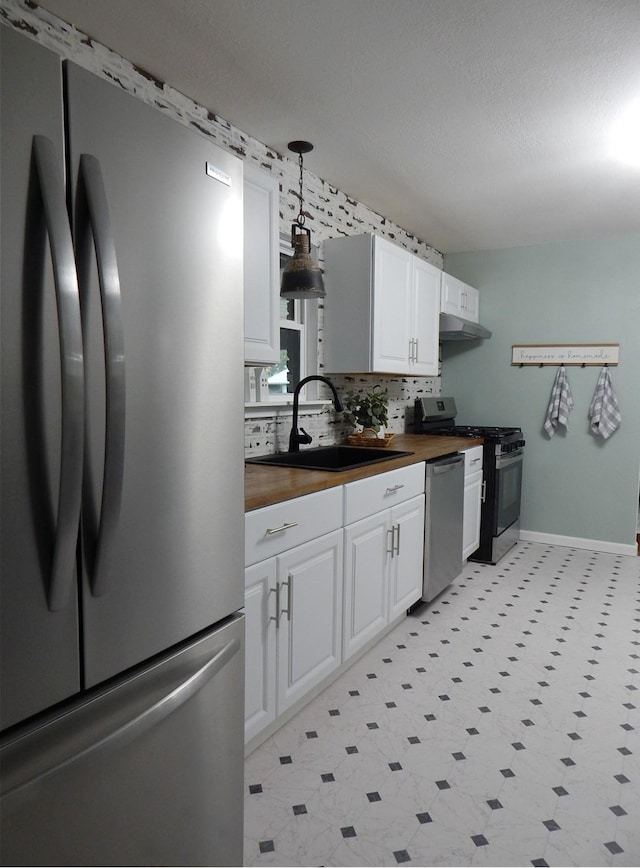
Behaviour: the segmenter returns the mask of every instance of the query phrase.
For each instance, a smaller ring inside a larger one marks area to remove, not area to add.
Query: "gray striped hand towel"
[[[545,419],[544,428],[550,439],[562,425],[566,430],[568,426],[568,416],[573,407],[573,400],[564,365],[560,365],[555,378]]]
[[[608,367],[602,367],[588,413],[590,420],[591,431],[606,440],[619,426],[621,422],[621,416],[618,406],[617,397],[613,387]]]

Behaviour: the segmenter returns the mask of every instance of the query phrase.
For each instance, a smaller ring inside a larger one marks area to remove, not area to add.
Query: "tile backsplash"
[[[350,390],[370,390],[376,382],[389,392],[388,432],[401,433],[412,430],[414,399],[425,395],[440,394],[440,377],[429,378],[389,377],[356,374],[350,375],[328,375],[340,393]],[[264,417],[264,410],[257,411],[249,408],[245,411],[245,457],[253,457],[287,450],[292,420],[290,406],[274,408],[274,414]],[[330,445],[343,442],[351,431],[336,415],[332,404],[307,407],[300,405],[299,423],[313,438],[312,446]],[[330,398],[329,389],[320,396]]]

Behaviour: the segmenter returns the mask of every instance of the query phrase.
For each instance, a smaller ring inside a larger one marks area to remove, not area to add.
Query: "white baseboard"
[[[539,542],[546,544],[556,545],[601,552],[631,556],[637,556],[637,546],[633,544],[616,543],[608,541],[581,538],[529,531],[520,529],[520,540],[525,541]]]

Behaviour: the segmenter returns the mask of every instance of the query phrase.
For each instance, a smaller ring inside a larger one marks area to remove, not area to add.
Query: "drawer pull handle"
[[[298,522],[284,522],[283,525],[277,528],[268,528],[266,531],[266,535],[272,535],[286,531],[286,530],[297,526]]]
[[[386,490],[386,494],[391,494],[396,492],[404,487],[404,484],[397,484],[392,487],[388,487]]]

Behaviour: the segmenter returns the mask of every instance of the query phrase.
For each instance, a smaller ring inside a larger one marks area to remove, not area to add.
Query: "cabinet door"
[[[480,317],[480,293],[471,286],[465,286],[464,291],[464,304],[465,316],[473,322],[478,322]]]
[[[479,322],[479,291],[458,279],[443,272],[441,279],[441,311],[455,315],[474,322]]]
[[[276,179],[245,164],[244,169],[244,254],[245,342],[244,346],[245,364],[256,364],[269,365],[277,363],[280,355],[279,336],[279,186]]]
[[[388,564],[390,549],[390,509],[381,512],[345,527],[344,607],[343,648],[343,659],[347,659],[382,631],[388,622]]]
[[[438,349],[440,290],[441,272],[433,266],[419,259],[414,258],[413,274],[414,310],[412,321],[412,337],[414,341],[411,357],[411,372],[417,376],[438,376]]]
[[[281,611],[277,643],[278,663],[278,713],[282,713],[341,664],[342,612],[342,575],[343,535],[341,529],[285,553],[277,558]]]
[[[245,743],[276,718],[276,559],[272,558],[245,569],[245,620],[246,628],[245,673]]]
[[[441,278],[441,312],[460,316],[462,313],[462,282],[443,271]]]
[[[391,510],[391,525],[393,529],[394,551],[390,561],[389,598],[389,620],[391,621],[422,597],[423,587],[424,519],[425,509],[425,497],[421,495],[396,507]]]
[[[409,366],[413,288],[413,256],[407,251],[377,236],[374,240],[373,310],[372,371],[392,373],[409,373]]]
[[[463,559],[467,559],[478,547],[480,543],[481,499],[483,476],[482,470],[465,477],[464,496],[463,541]]]

